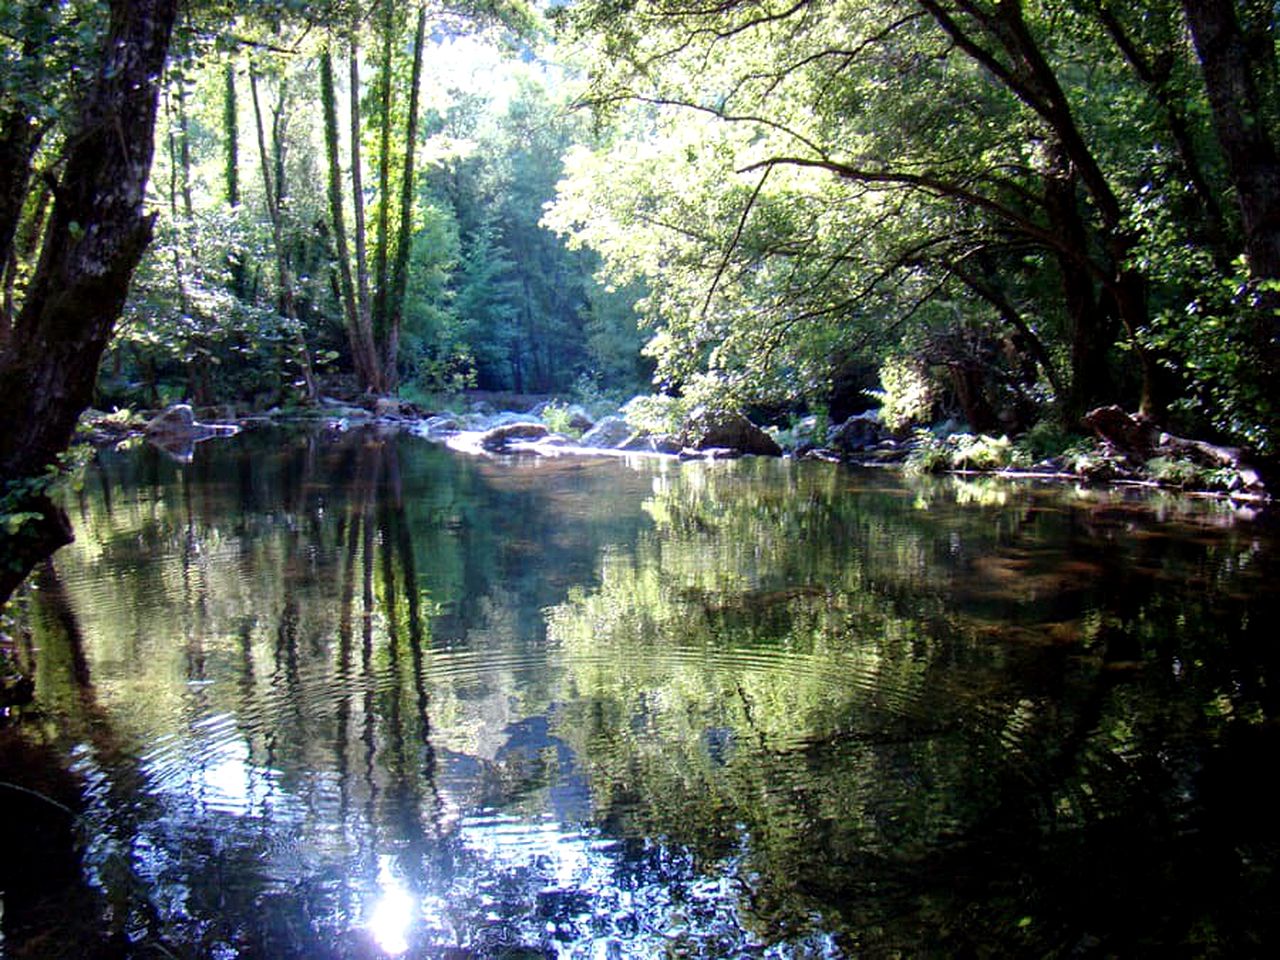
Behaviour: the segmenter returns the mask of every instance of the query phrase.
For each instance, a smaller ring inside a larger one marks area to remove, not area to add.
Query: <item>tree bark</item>
[[[396,253],[392,272],[384,362],[390,389],[398,388],[398,345],[407,290],[408,265],[412,246],[412,223],[416,143],[418,132],[420,91],[426,22],[425,8],[419,8],[415,35],[406,136],[403,175],[401,184],[400,217]]]
[[[378,192],[374,279],[373,327],[377,341],[384,345],[387,337],[390,253],[389,249],[390,211],[391,202],[390,163],[392,117],[392,78],[395,32],[395,12],[389,0],[381,0],[383,19],[382,27],[383,33],[378,95],[381,115],[379,119]]]
[[[177,0],[113,0],[99,71],[82,104],[73,134],[67,141],[66,158],[39,261],[8,341],[0,353],[0,423],[0,496],[15,493],[13,482],[45,473],[69,445],[79,415],[90,402],[100,359],[124,304],[132,274],[152,234],[153,217],[142,211],[153,152],[159,86],[176,14]],[[65,516],[40,495],[12,505],[37,515],[14,532],[0,525],[0,554],[9,558],[0,577],[0,606],[34,564],[71,538]]]
[[[223,115],[223,172],[224,198],[227,206],[233,211],[240,205],[239,155],[239,111],[235,61],[229,58],[224,68]],[[243,301],[248,295],[247,273],[243,257],[239,251],[234,250],[228,254],[228,266],[234,295]]]
[[[372,315],[367,257],[367,236],[363,190],[362,167],[360,98],[358,46],[353,35],[350,45],[349,73],[350,81],[350,115],[353,212],[354,218],[353,227],[356,258],[356,301],[362,328],[372,329]],[[373,380],[367,388],[376,393],[382,392],[384,387],[380,373],[375,371]]]
[[[134,270],[152,234],[153,217],[143,213],[144,194],[153,153],[159,82],[171,36],[178,0],[112,0],[102,65],[81,109],[75,133],[68,139],[66,163],[36,269],[0,362],[0,423],[0,477],[7,479],[38,474],[52,464],[69,443],[79,414],[90,402],[100,358],[122,308]]]
[[[1215,133],[1226,161],[1240,211],[1251,275],[1260,279],[1280,279],[1280,155],[1267,123],[1246,40],[1231,0],[1183,0],[1183,7],[1198,56],[1212,112]]]
[[[314,402],[318,392],[311,366],[309,352],[301,333],[297,315],[292,276],[284,238],[283,205],[286,189],[283,149],[284,132],[281,128],[284,114],[284,96],[282,91],[273,115],[273,154],[268,153],[256,72],[251,66],[250,81],[265,197],[272,229],[277,271],[278,295],[277,308],[288,324],[293,339],[307,399]],[[275,169],[274,179],[270,172]]]
[[[1274,436],[1280,429],[1280,293],[1264,282],[1280,280],[1280,155],[1273,131],[1269,129],[1264,97],[1275,94],[1273,88],[1260,88],[1259,82],[1274,83],[1275,56],[1270,35],[1263,44],[1251,43],[1241,23],[1232,0],[1183,0],[1182,5],[1200,64],[1211,109],[1215,134],[1224,156],[1240,214],[1250,279],[1261,282],[1256,291],[1258,307],[1245,322],[1247,335],[1257,350],[1258,365],[1254,386],[1265,400],[1260,416],[1268,420],[1268,431]],[[1271,19],[1269,4],[1263,22]]]
[[[371,331],[361,323],[361,316],[356,305],[343,206],[334,77],[330,50],[326,47],[320,57],[320,77],[329,173],[328,186],[330,213],[335,238],[340,298],[343,307],[344,321],[356,373],[362,390],[371,391],[377,381],[377,359]]]

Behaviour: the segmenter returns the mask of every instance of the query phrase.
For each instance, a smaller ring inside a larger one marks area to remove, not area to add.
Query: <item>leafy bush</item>
[[[934,392],[925,370],[919,363],[907,358],[889,358],[880,369],[881,390],[866,391],[881,404],[880,414],[881,422],[892,432],[899,433],[913,425],[926,422],[931,418],[934,401]]]
[[[656,435],[678,433],[681,428],[688,412],[688,401],[682,397],[674,397],[659,394],[638,396],[629,401],[621,410],[629,426],[637,433]]]
[[[908,456],[905,467],[907,472],[913,474],[931,474],[945,472],[952,468],[951,452],[945,439],[936,438],[926,430],[917,430],[915,436],[915,444]]]
[[[1221,468],[1207,467],[1185,458],[1160,456],[1146,461],[1145,470],[1151,478],[1162,485],[1186,489],[1213,490],[1230,490],[1240,480],[1238,471],[1231,468]]]
[[[1089,438],[1069,431],[1060,423],[1054,420],[1047,419],[1038,422],[1023,434],[1015,443],[1016,452],[1024,456],[1029,463],[1033,463],[1066,455],[1090,443]]]
[[[916,444],[907,460],[907,471],[918,474],[944,472],[950,470],[996,470],[1011,465],[1014,459],[1014,447],[1007,436],[993,437],[988,435],[956,434],[939,439],[926,430],[917,430]]]
[[[582,431],[570,425],[573,415],[570,405],[559,401],[550,401],[544,408],[541,415],[542,422],[554,433],[577,438],[582,435]]]
[[[1012,444],[1007,436],[994,437],[987,435],[979,435],[959,434],[950,439],[955,440],[955,447],[952,457],[953,468],[963,470],[994,470],[1009,466],[1012,460]]]

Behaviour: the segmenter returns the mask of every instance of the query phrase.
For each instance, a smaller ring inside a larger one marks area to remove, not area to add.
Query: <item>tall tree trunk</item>
[[[1232,0],[1183,0],[1183,8],[1191,31],[1209,99],[1216,136],[1225,157],[1240,213],[1251,275],[1259,279],[1280,279],[1280,155],[1268,123],[1247,42]],[[1264,73],[1272,69],[1274,64],[1263,63]]]
[[[328,169],[328,197],[336,247],[336,257],[339,274],[340,301],[343,307],[344,322],[358,380],[362,390],[373,390],[378,378],[376,351],[370,329],[364,325],[355,300],[343,206],[338,134],[338,126],[331,52],[327,46],[320,57],[320,77]]]
[[[175,126],[172,91],[167,89],[164,98],[165,115],[167,123],[167,142],[169,166],[169,182],[168,186],[170,215],[174,228],[178,235],[172,245],[172,258],[174,270],[174,278],[180,313],[185,316],[190,311],[185,281],[186,273],[183,258],[183,252],[186,238],[178,208],[179,182],[181,168],[180,151],[178,144],[179,133]]]
[[[391,193],[390,174],[390,160],[392,119],[392,79],[395,32],[395,10],[390,0],[381,0],[383,42],[381,56],[378,97],[381,115],[379,119],[378,192],[374,280],[373,327],[378,344],[385,344],[387,339],[389,280],[389,240]]]
[[[426,22],[425,8],[419,7],[415,33],[403,172],[400,203],[400,219],[388,307],[384,364],[391,390],[398,387],[398,359],[399,339],[407,290],[408,267],[412,244],[412,226],[415,185],[415,160],[419,118],[420,91]]]
[[[1265,27],[1245,33],[1232,0],[1183,0],[1183,7],[1199,60],[1213,117],[1215,133],[1223,153],[1241,217],[1249,274],[1254,281],[1280,281],[1280,155],[1273,131],[1268,128],[1266,98],[1275,96],[1274,86],[1260,87],[1260,82],[1273,85],[1276,67],[1273,41]],[[1249,337],[1258,352],[1259,363],[1254,386],[1267,401],[1260,415],[1268,420],[1268,430],[1280,444],[1280,292],[1261,282],[1256,292],[1259,305],[1250,322]],[[1267,24],[1275,18],[1268,3],[1262,17],[1253,21]],[[1250,41],[1261,33],[1263,43]]]
[[[239,135],[238,98],[235,61],[229,58],[224,68],[223,113],[223,168],[224,198],[227,206],[233,211],[240,205],[239,165]],[[243,257],[238,250],[228,253],[228,265],[233,293],[238,299],[245,300],[248,290],[247,273]]]
[[[372,318],[367,257],[367,236],[363,190],[362,166],[359,67],[359,53],[357,43],[353,35],[350,44],[349,77],[350,81],[350,108],[351,150],[354,243],[356,256],[356,300],[362,328],[372,329]],[[375,375],[369,387],[374,393],[382,393],[384,386],[380,372]]]
[[[284,91],[282,91],[273,114],[273,153],[268,152],[256,71],[251,65],[250,82],[265,197],[271,224],[276,261],[278,290],[278,310],[289,326],[295,348],[295,357],[302,376],[306,397],[310,402],[316,399],[318,392],[311,366],[309,351],[303,338],[297,315],[293,283],[284,236],[282,207],[286,192],[284,154]]]
[[[152,235],[153,217],[142,212],[153,152],[158,90],[176,13],[177,0],[112,0],[100,67],[81,107],[75,133],[67,139],[66,160],[39,261],[7,344],[0,354],[0,423],[0,484],[45,472],[70,442],[79,414],[90,402],[100,359],[122,309],[134,269]],[[61,513],[42,507],[40,519],[14,533],[0,529],[0,552],[17,559],[0,583],[0,603],[18,575],[70,536]]]
[[[187,94],[185,78],[179,78],[177,90],[177,111],[179,146],[180,183],[184,214],[188,225],[193,220],[194,214],[191,181],[190,127],[187,110]]]
[[[1111,398],[1112,388],[1105,358],[1116,338],[1114,318],[1100,310],[1093,275],[1081,260],[1088,254],[1088,233],[1080,212],[1076,178],[1071,164],[1060,147],[1055,144],[1049,150],[1050,164],[1043,178],[1043,201],[1050,229],[1081,257],[1058,253],[1056,259],[1062,290],[1070,349],[1070,381],[1065,393],[1059,397],[1063,421],[1070,426],[1077,426],[1086,412],[1100,401]]]
[[[223,127],[223,171],[225,202],[230,207],[234,208],[240,204],[239,183],[239,163],[238,144],[239,140],[238,103],[235,62],[229,59],[224,68]]]

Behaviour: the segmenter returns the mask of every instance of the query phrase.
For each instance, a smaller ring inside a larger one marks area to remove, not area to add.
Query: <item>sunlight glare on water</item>
[[[366,926],[379,948],[389,957],[399,957],[409,950],[408,935],[414,923],[418,902],[405,888],[393,871],[390,856],[380,857],[378,877],[379,896],[372,906]]]

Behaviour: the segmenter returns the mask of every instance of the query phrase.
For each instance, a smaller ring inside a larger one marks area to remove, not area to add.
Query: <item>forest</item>
[[[178,400],[235,412],[313,406],[321,396],[397,395],[425,407],[468,389],[619,400],[646,391],[668,405],[744,411],[772,423],[833,423],[875,404],[900,429],[948,418],[976,434],[1037,434],[1066,444],[1091,409],[1112,403],[1172,432],[1245,449],[1265,464],[1280,442],[1280,172],[1274,6],[1254,0],[995,0],[587,0],[545,7],[511,0],[454,3],[179,0],[6,0],[0,8],[0,277],[0,458],[7,553],[22,557],[24,529],[48,539],[58,517],[32,499],[59,469],[83,410],[155,409]]]

